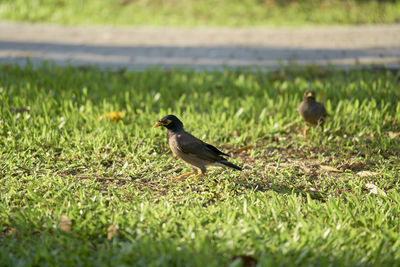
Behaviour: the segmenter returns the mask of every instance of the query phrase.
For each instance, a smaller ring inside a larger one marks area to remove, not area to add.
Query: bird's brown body
[[[176,134],[168,130],[167,135],[167,139],[171,150],[176,156],[184,161],[193,167],[194,171],[196,171],[196,168],[200,169],[202,173],[206,173],[206,166],[211,165],[220,165],[215,163],[222,160],[226,160],[220,156],[208,147],[209,145],[205,143],[188,133],[184,131]],[[221,152],[220,152],[222,155],[227,155]]]
[[[309,91],[305,92],[303,100],[297,108],[298,112],[302,118],[306,125],[306,126],[303,133],[305,135],[307,134],[308,126],[311,125],[317,125],[321,127],[323,130],[323,127],[327,114],[326,110],[323,104],[316,102],[315,97],[315,93],[312,91]]]
[[[196,168],[200,169],[202,176],[206,171],[206,166],[213,165],[234,168],[232,169],[241,170],[241,168],[227,161],[224,157],[225,156],[229,157],[229,155],[222,152],[215,147],[200,140],[184,130],[182,122],[173,115],[168,115],[160,120],[154,127],[163,126],[167,128],[167,138],[171,151],[179,158],[186,162],[193,168],[193,172],[188,174],[182,175],[179,177],[184,177],[197,172]]]
[[[298,111],[301,116],[305,122],[314,125],[321,125],[324,123],[326,116],[326,111],[324,107],[321,103],[316,102],[302,101],[298,107]]]

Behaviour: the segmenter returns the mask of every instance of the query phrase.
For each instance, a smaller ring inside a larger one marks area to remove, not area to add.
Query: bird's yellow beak
[[[306,97],[313,97],[313,93],[312,92],[308,92],[310,93],[307,93]]]
[[[154,126],[152,127],[155,128],[156,128],[160,126],[165,126],[171,123],[173,121],[169,120],[165,121],[167,122],[162,122],[160,121],[156,122]]]
[[[154,128],[156,128],[160,126],[163,126],[163,123],[161,122],[156,122],[153,127]]]

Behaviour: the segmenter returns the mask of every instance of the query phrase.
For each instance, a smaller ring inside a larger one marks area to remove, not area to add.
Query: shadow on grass
[[[362,259],[355,257],[351,251],[335,248],[326,245],[323,241],[304,244],[298,248],[287,249],[285,243],[272,247],[267,241],[262,244],[255,240],[250,254],[245,252],[251,248],[238,244],[233,248],[226,247],[224,243],[229,242],[230,237],[218,238],[213,235],[198,237],[190,241],[182,242],[182,236],[165,233],[160,238],[160,233],[151,232],[144,236],[139,236],[129,229],[120,229],[120,235],[109,240],[99,232],[96,237],[84,237],[75,232],[66,233],[59,230],[43,231],[39,234],[35,234],[30,231],[5,235],[1,237],[4,246],[0,246],[0,259],[3,266],[14,266],[18,263],[26,266],[37,265],[68,265],[107,266],[124,265],[147,266],[151,265],[158,266],[228,266],[234,262],[238,266],[284,266],[288,265],[303,266],[356,266]]]

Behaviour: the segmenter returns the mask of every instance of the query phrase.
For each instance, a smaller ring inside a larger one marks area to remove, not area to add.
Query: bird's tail
[[[242,168],[241,168],[237,166],[232,163],[225,160],[226,161],[222,161],[218,162],[225,166],[241,171],[242,171]]]

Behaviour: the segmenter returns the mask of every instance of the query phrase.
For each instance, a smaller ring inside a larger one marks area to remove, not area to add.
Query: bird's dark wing
[[[214,153],[218,153],[216,154],[221,155],[229,157],[229,155],[225,153],[224,153],[215,147],[209,144],[206,144],[207,148],[214,152]]]
[[[325,117],[328,116],[328,113],[327,113],[325,108],[323,104],[319,103],[317,103],[320,111],[321,116]]]
[[[186,132],[181,132],[177,137],[177,142],[180,150],[185,153],[195,155],[201,159],[213,162],[219,161],[222,159],[221,155],[227,155],[219,150],[213,146],[205,143],[192,135]]]

